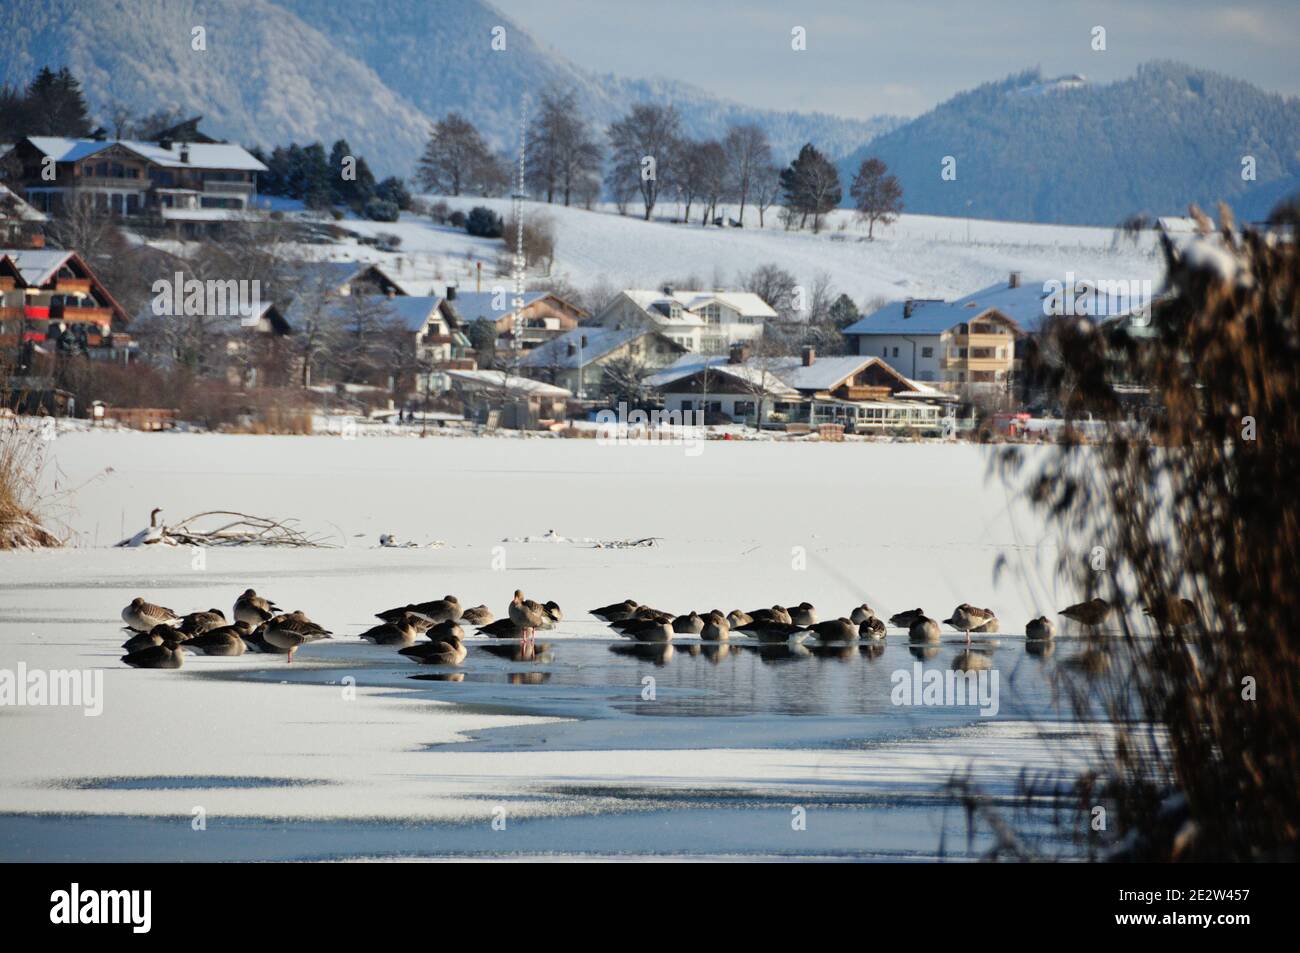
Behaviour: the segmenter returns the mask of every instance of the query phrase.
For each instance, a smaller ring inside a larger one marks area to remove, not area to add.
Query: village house
[[[597,316],[596,323],[611,328],[651,327],[690,352],[724,355],[732,344],[755,341],[762,336],[765,322],[776,317],[776,312],[756,294],[745,292],[682,290],[666,286],[657,291],[632,289],[620,292]]]
[[[34,208],[5,185],[0,183],[0,247],[25,247],[40,248],[44,246],[43,226],[48,220],[48,216]]]
[[[520,350],[529,351],[577,327],[580,321],[587,317],[587,312],[550,292],[526,292],[522,294],[523,307],[515,308],[515,293],[502,288],[484,292],[467,292],[450,285],[447,289],[447,299],[466,327],[481,319],[491,321],[496,327],[495,347],[499,350],[510,350],[518,344]]]
[[[596,396],[611,388],[619,390],[629,372],[646,375],[671,363],[685,353],[684,347],[659,331],[639,327],[627,328],[610,328],[598,326],[583,326],[570,331],[528,352],[519,363],[520,373],[563,387],[583,398]],[[612,370],[616,380],[608,380]]]
[[[574,395],[567,389],[501,370],[453,369],[445,372],[450,391],[461,400],[468,418],[491,428],[498,426],[512,429],[529,430],[542,428],[567,419],[567,403]]]
[[[362,295],[407,296],[411,292],[377,264],[342,261],[320,261],[316,262],[294,262],[286,267],[285,274],[288,295],[293,297],[311,294],[346,297],[353,294]]]
[[[855,353],[882,357],[913,380],[933,383],[946,390],[1001,392],[1009,390],[1020,367],[1026,336],[1037,334],[1062,303],[1046,283],[1023,283],[1019,272],[1012,272],[1007,281],[997,283],[951,302],[935,299],[908,299],[890,303],[845,328],[843,332]],[[1134,316],[1151,301],[1140,293],[1130,295],[1127,290],[1117,301],[1109,303],[1105,320],[1122,320]],[[1065,293],[1090,300],[1099,289],[1098,283],[1079,282]]]
[[[849,432],[913,431],[931,433],[941,430],[944,408],[952,399],[936,389],[906,378],[880,358],[860,355],[818,358],[813,347],[805,345],[799,357],[750,357],[743,346],[737,346],[724,358],[689,354],[647,380],[660,393],[666,411],[703,411],[710,423],[720,415],[738,423],[782,425],[841,424]]]
[[[77,252],[38,248],[0,248],[0,349],[16,354],[72,352],[99,359],[128,361],[137,350],[126,330],[130,318]],[[26,363],[20,355],[19,365]]]
[[[144,217],[199,226],[228,219],[247,217],[256,195],[256,175],[267,167],[238,144],[178,141],[166,137],[157,142],[35,136],[19,141],[11,152],[21,168],[20,182],[25,199],[39,211],[55,214],[84,200],[96,213],[124,217]]]

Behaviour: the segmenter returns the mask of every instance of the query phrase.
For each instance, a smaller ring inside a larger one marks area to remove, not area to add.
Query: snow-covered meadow
[[[777,264],[809,288],[824,274],[838,293],[848,293],[861,307],[878,298],[933,297],[956,299],[1021,271],[1026,281],[1064,280],[1068,271],[1081,278],[1160,281],[1163,271],[1152,232],[1135,241],[1110,229],[925,216],[904,214],[892,225],[875,227],[875,240],[867,241],[867,229],[849,209],[828,214],[823,232],[785,231],[778,222],[777,209],[768,209],[761,229],[756,209],[746,208],[744,229],[701,227],[693,208],[691,225],[670,223],[684,211],[678,203],[662,203],[648,223],[632,207],[625,217],[606,205],[591,211],[529,201],[524,204],[525,220],[549,219],[556,239],[556,260],[551,276],[581,288],[657,287],[661,282],[696,279],[705,287],[733,287],[758,265]],[[310,258],[383,262],[414,293],[440,293],[448,282],[470,287],[479,277],[475,264],[481,261],[484,285],[504,283],[494,270],[507,251],[502,241],[469,237],[462,229],[438,225],[406,212],[396,224],[350,218],[340,224],[360,236],[396,235],[402,240],[398,251],[385,252],[353,240],[325,246],[302,246],[295,253]],[[456,211],[483,204],[509,219],[510,200],[450,197],[441,199]],[[735,206],[725,212],[735,218]]]
[[[918,859],[987,848],[984,837],[969,845],[948,784],[959,773],[1011,808],[1021,772],[1067,779],[1087,761],[1096,727],[1083,733],[1052,705],[1052,668],[1078,650],[1067,637],[1048,655],[1026,651],[1023,622],[1075,600],[1051,575],[1059,547],[1024,503],[991,473],[987,449],[961,444],[709,442],[695,455],[673,446],[607,446],[591,440],[289,437],[84,432],[62,434],[49,444],[49,499],[75,536],[67,550],[0,554],[0,669],[101,671],[103,714],[91,718],[75,707],[0,707],[0,855],[7,859],[247,859],[481,855],[857,856]],[[921,665],[946,671],[963,646],[955,632],[932,651],[912,651],[898,629],[880,646],[824,651],[760,650],[739,636],[722,648],[679,637],[671,650],[631,647],[583,610],[628,597],[678,612],[812,602],[825,619],[866,601],[882,615],[919,606],[939,618],[960,601],[996,608],[1005,632],[983,646],[1001,680],[997,715],[983,718],[974,706],[899,707],[890,696],[894,673]],[[183,671],[135,671],[120,664],[120,608],[138,594],[181,612],[230,604],[249,585],[328,626],[336,638],[304,647],[290,668],[280,656],[187,657]],[[508,647],[471,637],[467,661],[453,670],[421,666],[356,638],[381,608],[453,594],[502,614],[515,587],[566,610],[536,662],[513,661]],[[155,506],[165,521],[216,508],[293,519],[337,546],[313,550],[111,548],[145,524]],[[599,548],[588,542],[511,542],[551,531],[577,541],[657,537],[655,547]],[[381,532],[420,546],[379,548]]]

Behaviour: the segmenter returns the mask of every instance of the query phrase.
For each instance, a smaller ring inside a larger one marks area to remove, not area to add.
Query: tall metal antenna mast
[[[512,197],[512,209],[516,225],[515,248],[513,263],[513,292],[512,347],[517,355],[523,344],[520,337],[521,321],[520,313],[524,305],[524,287],[526,275],[526,261],[524,253],[523,215],[523,201],[525,197],[525,174],[526,164],[528,97],[526,91],[521,97],[517,180],[515,192]]]

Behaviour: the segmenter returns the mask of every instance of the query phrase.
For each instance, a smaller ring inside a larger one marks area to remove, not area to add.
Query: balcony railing
[[[203,192],[223,193],[250,194],[254,188],[253,183],[246,182],[211,180],[204,180],[203,185]]]

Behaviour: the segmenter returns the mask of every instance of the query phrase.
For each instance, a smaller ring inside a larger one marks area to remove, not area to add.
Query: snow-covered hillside
[[[1021,271],[1026,281],[1063,280],[1068,270],[1080,278],[1149,279],[1158,283],[1162,267],[1151,235],[1136,243],[1108,229],[903,215],[892,227],[877,227],[875,241],[866,240],[866,231],[847,210],[833,213],[823,233],[783,231],[774,209],[765,213],[766,227],[759,230],[757,211],[746,209],[744,229],[675,224],[665,219],[682,214],[677,204],[661,205],[655,212],[664,219],[647,222],[634,215],[620,216],[611,207],[592,211],[530,202],[525,205],[525,218],[549,218],[557,240],[557,260],[551,275],[579,287],[655,287],[666,280],[708,287],[735,286],[738,276],[768,262],[781,266],[809,287],[821,273],[829,275],[837,293],[846,292],[861,305],[878,298],[957,297],[1004,279],[1010,271]],[[427,218],[405,215],[398,224],[348,220],[343,225],[363,237],[391,233],[401,237],[400,250],[389,254],[355,242],[329,246],[304,246],[299,252],[306,257],[379,261],[403,276],[412,289],[427,292],[458,281],[463,287],[476,280],[476,263],[481,261],[484,287],[509,282],[495,273],[507,249],[501,241],[472,238],[460,229],[432,224]],[[455,210],[484,204],[508,218],[510,200],[461,197],[444,199]]]

